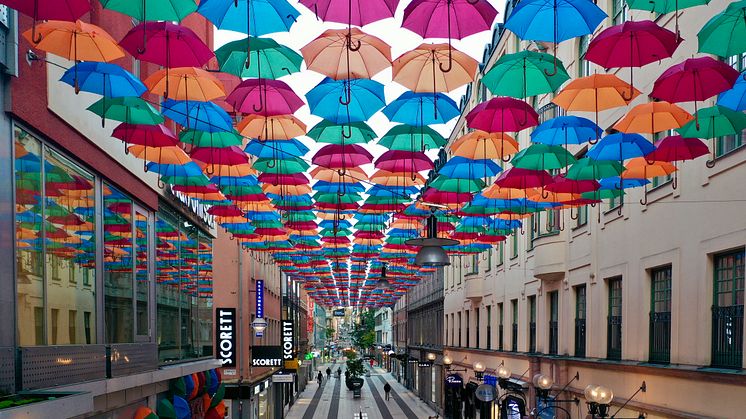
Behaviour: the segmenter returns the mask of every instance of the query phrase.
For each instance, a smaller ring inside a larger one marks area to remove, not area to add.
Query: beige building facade
[[[580,404],[566,406],[573,417],[585,417],[587,410],[582,390],[589,384],[606,386],[615,392],[610,413],[614,413],[645,382],[647,390],[636,395],[617,416],[635,417],[642,412],[649,417],[707,417],[734,418],[746,416],[746,378],[744,356],[744,248],[746,240],[746,149],[743,135],[707,141],[716,156],[713,167],[706,165],[707,157],[680,163],[676,189],[671,179],[656,179],[647,187],[647,204],[642,203],[644,188],[626,189],[622,203],[605,201],[586,210],[565,210],[524,220],[524,227],[492,250],[477,256],[452,257],[451,266],[445,268],[444,336],[445,352],[453,361],[453,367],[466,368],[465,381],[475,381],[473,363],[482,362],[493,376],[501,363],[511,370],[513,379],[529,383],[528,410],[536,406],[530,379],[539,372],[554,378],[554,394],[579,373],[560,399],[580,398]],[[672,64],[697,55],[697,32],[715,14],[725,9],[729,1],[717,0],[678,13],[683,42],[671,58],[635,70],[635,88],[649,94],[656,78]],[[464,116],[478,103],[492,97],[479,80],[500,56],[526,49],[552,51],[553,46],[519,41],[511,32],[498,27],[483,60],[484,65],[462,102],[462,114],[451,136],[451,142],[467,132]],[[582,59],[589,40],[585,37],[562,42],[556,52],[573,78],[607,71]],[[597,3],[610,16],[595,33],[627,19],[640,20],[649,19],[674,30],[673,14],[660,16],[638,11],[628,11],[623,1],[601,0]],[[606,130],[634,106],[651,100],[643,93],[628,106],[600,113],[599,125]],[[529,99],[540,114],[540,122],[563,113],[547,95]],[[746,60],[742,57],[719,57],[743,72]],[[529,146],[529,129],[515,136],[522,148]],[[612,69],[620,78],[629,82],[629,69]],[[693,113],[693,103],[683,103],[681,107]],[[570,113],[592,119],[594,114]],[[579,155],[586,150],[578,148],[570,150]],[[511,4],[502,16],[509,16]]]

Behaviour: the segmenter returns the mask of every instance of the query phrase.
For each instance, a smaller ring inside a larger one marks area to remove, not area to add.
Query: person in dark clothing
[[[321,385],[322,384],[323,376],[322,372],[320,370],[317,376],[317,380],[319,385]]]
[[[337,372],[337,377],[338,379],[341,378],[341,374],[342,372],[341,367],[338,367]]]
[[[329,379],[331,375],[331,371],[332,372],[330,368],[328,366],[326,370],[327,378],[328,379]]]
[[[389,400],[390,390],[391,392],[391,387],[389,383],[385,383],[384,388],[385,396],[385,400]]]

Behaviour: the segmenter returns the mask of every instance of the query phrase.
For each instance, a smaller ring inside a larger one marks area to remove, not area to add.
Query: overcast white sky
[[[392,48],[392,58],[396,58],[405,52],[414,49],[423,42],[434,43],[444,41],[436,39],[423,40],[419,35],[401,27],[403,12],[409,0],[401,0],[394,19],[387,19],[367,25],[362,30],[387,42]],[[300,53],[300,48],[317,37],[325,30],[335,28],[345,28],[346,25],[316,20],[314,13],[294,0],[289,1],[300,11],[301,15],[288,33],[278,33],[264,36],[272,38],[282,44],[290,47]],[[304,101],[307,92],[325,77],[320,74],[305,69],[305,63],[302,71],[282,78],[281,80],[289,84]],[[466,38],[462,41],[454,40],[452,45],[481,62],[484,46],[491,41],[491,31],[486,31]],[[384,84],[387,103],[395,99],[407,89],[391,80],[391,70],[387,69],[374,77],[375,80]],[[380,111],[367,122],[380,137],[393,126]],[[223,30],[216,30],[215,45],[216,49],[228,42],[245,38],[246,34]],[[309,106],[304,106],[294,114],[307,124],[309,129],[322,119],[310,114]],[[312,150],[305,156],[309,161],[317,149],[326,144],[318,144],[304,136],[301,140]],[[488,0],[498,11],[497,22],[503,22],[504,0]],[[455,120],[448,124],[432,126],[447,138],[455,124]],[[387,150],[371,142],[365,147],[375,158]],[[465,86],[447,94],[458,103],[465,90]],[[372,164],[363,167],[369,175],[373,170]],[[428,153],[433,158],[437,153],[437,149]]]

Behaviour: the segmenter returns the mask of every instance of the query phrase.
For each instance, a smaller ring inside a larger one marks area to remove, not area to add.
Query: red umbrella
[[[208,164],[213,164],[231,166],[249,163],[249,157],[240,147],[236,146],[229,146],[231,147],[219,148],[205,147],[195,148],[190,155],[193,159]]]
[[[302,99],[285,83],[279,80],[257,79],[247,79],[240,83],[226,98],[226,102],[234,108],[236,112],[240,112],[250,114],[260,114],[268,116],[291,114],[298,110],[304,103]]]
[[[656,161],[673,162],[675,167],[677,161],[691,160],[701,156],[709,154],[709,148],[701,139],[695,138],[686,138],[679,135],[672,135],[664,138],[656,142],[656,150],[646,155],[645,159],[649,161]],[[678,170],[675,170],[672,186],[676,190],[677,184]]]
[[[36,31],[36,23],[40,20],[58,20],[74,22],[91,9],[90,0],[2,0],[0,3],[32,18],[33,19],[32,34],[31,38],[34,44],[41,42],[41,34],[37,38]]]
[[[422,195],[422,201],[432,202],[442,204],[459,204],[471,201],[474,196],[470,193],[462,193],[443,191],[431,188]]]
[[[389,150],[377,158],[375,162],[375,167],[384,170],[391,172],[409,172],[413,174],[420,171],[431,170],[434,168],[433,162],[429,159],[425,153],[421,152],[415,152],[400,150]]]
[[[705,100],[731,88],[739,76],[739,72],[724,62],[716,60],[711,57],[705,57],[688,59],[667,69],[655,82],[650,96],[658,99],[667,101],[672,103],[694,101],[696,126],[699,130],[699,125],[697,113],[697,101]]]
[[[348,167],[356,167],[365,164],[370,164],[374,157],[362,146],[355,144],[330,144],[321,148],[313,157],[312,163],[326,168],[337,169],[344,169]]]
[[[642,66],[671,57],[683,39],[675,33],[659,26],[650,20],[643,21],[628,21],[616,26],[609,27],[600,33],[590,42],[585,58],[605,68],[620,67],[630,67],[630,97],[624,99],[631,100],[634,93],[633,68]]]
[[[231,217],[236,216],[240,217],[244,216],[244,212],[235,205],[220,205],[218,206],[213,206],[206,211],[211,215],[216,216]]]
[[[532,170],[512,167],[502,172],[495,182],[495,184],[502,188],[506,188],[523,189],[543,187],[551,183],[553,179],[549,173],[543,170]]]
[[[600,184],[594,180],[574,180],[566,178],[564,174],[560,174],[555,176],[550,184],[546,185],[545,190],[554,193],[559,193],[580,194],[585,192],[594,191],[600,188]]]
[[[497,97],[476,106],[467,114],[466,118],[468,127],[488,132],[517,132],[530,127],[538,125],[538,115],[530,105],[518,99],[507,97]]]
[[[174,134],[164,124],[151,125],[120,123],[113,131],[112,136],[121,140],[127,144],[131,144],[140,145],[148,147],[159,147],[174,146],[178,144],[178,140]]]

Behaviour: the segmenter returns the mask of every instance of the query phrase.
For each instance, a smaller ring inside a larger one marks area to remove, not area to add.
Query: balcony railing
[[[712,365],[717,367],[730,368],[742,368],[743,353],[744,305],[732,305],[734,306],[719,307],[713,306],[712,311],[713,321],[712,328],[713,332],[712,341]]]
[[[670,363],[671,325],[671,312],[650,313],[650,335],[649,339],[650,343],[650,362],[663,363]]]
[[[585,319],[575,319],[575,349],[574,356],[579,357],[585,357],[586,349],[586,324]]]

